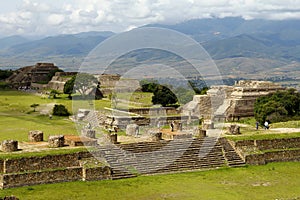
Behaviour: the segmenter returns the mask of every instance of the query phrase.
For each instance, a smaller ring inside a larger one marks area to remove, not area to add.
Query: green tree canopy
[[[254,108],[254,113],[256,120],[257,120],[261,123],[268,119],[269,120],[273,122],[284,121],[290,118],[295,116],[299,116],[300,112],[300,94],[294,89],[288,89],[290,90],[283,91],[279,91],[270,95],[263,97],[258,98],[255,103]]]
[[[63,90],[64,94],[68,94],[69,95],[68,98],[71,99],[71,94],[75,93],[74,88],[75,79],[76,77],[74,76],[64,84],[64,88]]]
[[[98,88],[99,88],[100,85],[96,77],[91,74],[83,73],[78,73],[76,77],[74,86],[76,91],[80,93],[82,97],[86,98],[93,89]]]
[[[152,93],[154,94],[152,98],[152,103],[155,104],[160,104],[165,107],[165,106],[170,105],[177,103],[178,100],[175,94],[167,87],[162,85],[158,85],[154,92]]]
[[[58,105],[56,104],[53,108],[53,115],[60,116],[69,116],[70,114],[66,107],[64,105],[60,104]]]

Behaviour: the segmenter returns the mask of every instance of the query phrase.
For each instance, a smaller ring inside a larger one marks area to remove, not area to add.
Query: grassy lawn
[[[259,127],[258,131],[255,128],[255,121],[257,121],[253,118],[247,118],[249,119],[244,119],[239,121],[238,123],[246,126],[241,126],[240,129],[241,134],[239,135],[226,135],[226,137],[236,141],[239,140],[243,140],[262,139],[266,139],[285,138],[300,137],[300,130],[299,132],[285,133],[280,133],[275,129],[280,128],[300,128],[300,120],[296,121],[291,121],[275,123],[271,123],[270,125],[270,129],[265,131],[263,127]]]
[[[48,115],[41,115],[40,111],[45,108],[47,104],[61,104],[65,105],[68,110],[72,112],[73,105],[73,101],[69,100],[65,94],[59,95],[57,99],[48,99],[47,96],[45,97],[29,93],[17,91],[8,91],[2,90],[0,93],[0,141],[7,139],[12,139],[20,141],[27,141],[28,131],[33,130],[40,130],[44,132],[44,138],[47,139],[49,135],[56,135],[63,134],[68,135],[73,134],[77,134],[76,128],[74,123],[66,117],[61,117],[53,116],[52,119],[49,119]],[[111,104],[109,100],[103,99],[104,100],[91,101],[91,105],[96,107],[94,109],[102,109],[105,107],[110,107]],[[75,104],[75,108],[79,106],[86,107],[90,106],[87,101],[76,100]],[[33,108],[29,106],[35,103],[40,105],[36,108],[37,112],[33,112]]]
[[[216,170],[197,172],[192,172],[166,175],[144,176],[128,179],[87,182],[77,182],[50,184],[26,187],[2,190],[0,196],[10,195],[14,195],[22,199],[56,199],[105,199],[109,200],[114,199],[143,199],[147,200],[156,199],[178,199],[197,200],[201,199],[234,200],[242,200],[289,199],[300,199],[300,162],[293,163],[274,163],[261,166],[252,166],[240,168],[227,168]]]

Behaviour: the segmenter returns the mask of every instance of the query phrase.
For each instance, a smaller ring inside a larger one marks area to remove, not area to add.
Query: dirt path
[[[39,114],[45,115],[49,115],[51,112],[55,104],[56,103],[50,103],[46,104],[43,104],[39,106],[39,110],[37,110],[41,113]]]
[[[272,128],[269,130],[275,131],[279,133],[291,133],[300,132],[300,128]]]

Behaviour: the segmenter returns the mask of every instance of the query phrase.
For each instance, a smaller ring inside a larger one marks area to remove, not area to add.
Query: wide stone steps
[[[113,173],[113,177],[121,177],[123,172],[124,177],[133,176],[136,174],[144,174],[161,173],[186,170],[221,167],[225,165],[225,159],[223,155],[222,148],[215,138],[207,138],[205,139],[189,139],[169,141],[163,141],[159,143],[141,143],[117,145],[112,145],[108,147],[102,148],[102,150],[107,161],[111,166]]]

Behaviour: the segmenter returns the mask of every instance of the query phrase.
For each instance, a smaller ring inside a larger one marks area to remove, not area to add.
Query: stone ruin
[[[242,80],[237,82],[232,86],[220,85],[222,86],[211,86],[211,89],[208,90],[206,95],[195,95],[192,101],[188,103],[181,108],[183,114],[187,115],[196,116],[201,119],[210,120],[233,120],[238,119],[244,117],[250,117],[254,116],[254,104],[257,98],[279,91],[285,90],[286,89],[278,84],[267,81],[262,81]]]
[[[49,73],[50,73],[59,69],[59,68],[52,63],[36,63],[35,65],[31,66],[27,66],[19,69],[14,72],[6,81],[12,84],[15,88],[22,87],[31,87],[33,83],[48,82],[49,80]]]
[[[228,127],[228,132],[226,133],[230,134],[235,135],[241,134],[240,131],[240,126],[236,125],[237,124],[233,124]]]
[[[65,83],[69,80],[71,79],[71,77],[76,75],[78,73],[76,72],[56,72],[55,74],[49,82],[47,86],[48,89],[58,90],[59,91],[63,91]]]
[[[18,141],[12,140],[4,140],[3,142],[2,140],[1,147],[1,151],[5,152],[9,152],[18,151]]]
[[[43,132],[38,130],[32,130],[34,131],[29,131],[28,136],[28,140],[31,142],[39,142],[43,141]]]
[[[63,147],[65,142],[64,135],[56,135],[54,136],[49,136],[48,140],[48,144],[50,148],[54,148]]]

